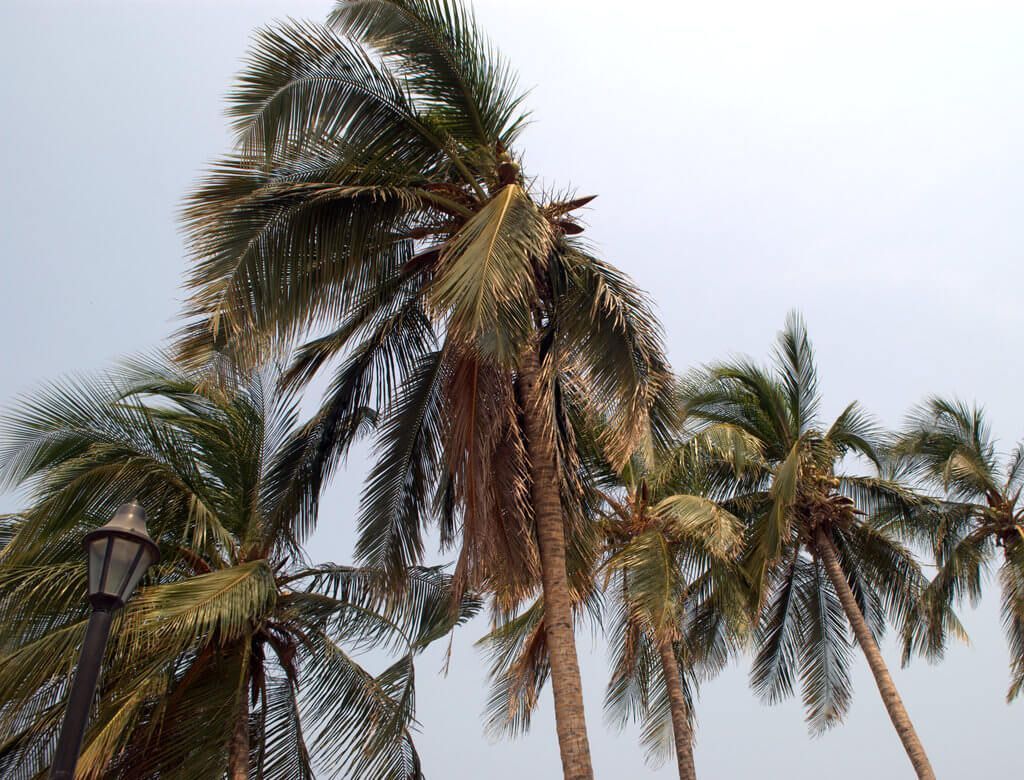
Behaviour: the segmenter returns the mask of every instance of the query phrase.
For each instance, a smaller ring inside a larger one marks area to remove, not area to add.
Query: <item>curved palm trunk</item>
[[[250,747],[249,742],[249,716],[247,691],[243,690],[240,701],[240,707],[236,719],[229,747],[228,765],[227,780],[247,780],[248,776]]]
[[[671,640],[660,640],[658,644],[666,686],[669,696],[676,755],[680,780],[697,780],[692,748],[693,736],[681,676],[672,645]]]
[[[866,623],[839,563],[834,545],[822,529],[818,528],[816,532],[817,547],[827,573],[837,593],[872,672],[884,704],[918,777],[922,780],[935,780],[935,775],[923,746],[915,730],[878,647]]]
[[[565,780],[592,780],[593,776],[584,711],[581,680],[576,650],[569,588],[566,567],[565,535],[554,444],[545,429],[539,382],[540,365],[537,350],[531,347],[522,358],[519,372],[524,404],[524,422],[532,480],[531,489],[540,556],[545,613],[545,633],[550,662],[557,732]]]

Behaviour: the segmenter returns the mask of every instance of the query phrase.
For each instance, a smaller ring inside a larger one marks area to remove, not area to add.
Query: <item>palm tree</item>
[[[329,776],[406,780],[422,776],[412,739],[414,654],[465,616],[451,613],[450,579],[438,569],[413,569],[404,593],[389,596],[374,570],[306,562],[302,545],[315,525],[320,489],[332,468],[321,419],[298,426],[295,402],[266,392],[267,382],[258,378],[236,387],[214,388],[168,365],[138,363],[99,381],[81,380],[53,386],[27,399],[8,419],[0,452],[0,474],[6,484],[31,488],[32,508],[2,522],[6,543],[0,553],[0,774],[7,778],[35,778],[48,765],[87,616],[81,535],[106,520],[120,503],[135,497],[146,507],[163,558],[114,624],[98,708],[86,737],[78,772],[88,778],[311,778],[317,764]],[[371,646],[387,649],[398,658],[376,678],[361,667],[353,654]]]
[[[981,597],[985,575],[1001,548],[1002,619],[1010,647],[1011,685],[1006,699],[1013,700],[1024,688],[1024,505],[1020,500],[1024,484],[1024,443],[1018,444],[1002,462],[982,409],[958,401],[932,397],[912,412],[894,450],[908,467],[908,474],[945,495],[941,511],[933,514],[937,521],[931,525],[930,545],[939,568],[922,599],[928,614],[942,613],[965,597],[975,602]],[[932,635],[924,640],[927,646],[942,646],[944,637],[941,618],[928,620]]]
[[[680,778],[694,778],[691,691],[700,674],[709,675],[723,666],[745,618],[745,594],[731,562],[743,537],[739,520],[699,493],[706,485],[699,455],[693,447],[683,446],[661,455],[654,471],[636,456],[617,474],[601,462],[590,477],[601,486],[595,488],[598,535],[596,555],[590,560],[586,576],[576,571],[573,599],[578,618],[588,614],[605,628],[614,662],[605,702],[608,715],[621,727],[633,719],[642,723],[642,739],[655,761],[674,745]],[[492,657],[488,726],[493,733],[514,735],[525,730],[550,670],[543,630],[544,604],[539,599],[495,629],[481,643]]]
[[[751,676],[754,689],[771,703],[792,694],[794,682],[799,675],[810,728],[816,733],[840,721],[851,698],[849,627],[865,655],[889,715],[919,778],[935,778],[931,766],[878,647],[887,619],[906,625],[925,582],[912,554],[897,540],[921,503],[912,491],[895,479],[847,474],[842,469],[848,456],[860,456],[876,466],[881,466],[881,431],[855,403],[849,404],[827,429],[820,420],[816,367],[804,324],[798,315],[790,315],[779,338],[772,368],[765,369],[745,359],[714,365],[692,380],[683,392],[687,412],[713,447],[733,453],[733,461],[745,461],[743,476],[724,482],[722,505],[748,522],[744,567],[752,582],[759,619],[755,636],[756,654]]]
[[[592,199],[540,192],[523,173],[515,144],[526,121],[514,76],[460,4],[451,0],[356,0],[339,2],[327,26],[294,22],[261,31],[232,99],[238,145],[193,195],[185,214],[194,258],[187,326],[180,340],[181,353],[191,361],[217,361],[223,353],[244,364],[314,331],[320,335],[301,349],[287,379],[300,385],[335,357],[341,360],[322,407],[340,448],[351,440],[356,410],[368,405],[381,410],[379,460],[369,478],[361,521],[360,558],[397,578],[422,557],[424,526],[436,519],[443,547],[458,546],[455,587],[486,590],[504,605],[516,603],[540,581],[547,606],[556,722],[565,777],[592,778],[566,570],[583,523],[572,420],[577,409],[590,406],[614,421],[607,445],[620,463],[652,433],[649,412],[668,377],[659,329],[642,294],[575,236],[583,229],[570,215]]]
[[[696,780],[693,752],[692,711],[687,676],[696,681],[697,673],[718,670],[728,653],[728,637],[734,636],[743,614],[736,573],[730,566],[742,540],[742,525],[737,518],[701,494],[705,485],[693,447],[683,447],[660,473],[650,473],[636,457],[622,473],[620,495],[602,494],[608,511],[602,528],[607,551],[603,566],[612,602],[612,619],[609,633],[614,659],[613,675],[606,697],[606,707],[621,724],[632,718],[642,722],[644,740],[653,756],[672,743],[681,780]]]

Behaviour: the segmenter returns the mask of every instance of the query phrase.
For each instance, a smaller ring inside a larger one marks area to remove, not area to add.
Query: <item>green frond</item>
[[[881,467],[884,451],[881,428],[875,420],[864,412],[857,402],[852,402],[843,411],[825,434],[825,440],[837,448],[839,454],[854,453],[865,457],[878,467]]]
[[[790,312],[787,316],[783,331],[779,333],[775,356],[779,380],[786,391],[788,416],[795,435],[801,435],[815,423],[820,402],[817,375],[813,352],[805,324],[798,312]]]
[[[742,522],[715,502],[701,496],[687,495],[673,495],[664,499],[653,508],[653,513],[665,522],[663,529],[674,540],[682,541],[692,547],[724,560],[731,559],[739,549],[743,534]]]
[[[776,466],[771,485],[769,510],[752,525],[749,538],[745,566],[757,594],[763,594],[765,586],[767,572],[774,562],[778,560],[791,542],[793,531],[793,521],[791,509],[797,497],[797,492],[805,454],[802,441],[797,441],[783,461]]]
[[[341,0],[330,16],[330,23],[341,33],[364,43],[381,56],[387,67],[406,84],[421,113],[430,117],[433,124],[461,146],[491,148],[498,142],[508,149],[524,125],[525,117],[518,109],[522,99],[511,70],[480,32],[470,11],[454,0]]]
[[[442,350],[424,356],[403,389],[402,393],[381,426],[377,446],[380,456],[369,475],[364,489],[359,524],[360,536],[356,549],[357,557],[372,566],[397,574],[409,565],[417,564],[423,553],[422,532],[432,497],[431,492],[440,463],[444,428],[443,413],[444,396],[442,392],[447,358]]]
[[[318,757],[317,764],[329,769],[326,776],[336,777],[342,772],[368,780],[420,780],[419,761],[411,742],[409,731],[413,715],[411,658],[405,658],[378,678],[373,677],[324,633],[318,632],[308,636],[305,661],[300,673],[304,681],[302,703],[304,714],[309,717],[313,749]]]
[[[820,562],[815,562],[812,575],[802,582],[798,596],[804,604],[800,614],[806,619],[805,641],[801,643],[799,657],[800,679],[807,721],[811,732],[817,734],[841,722],[849,707],[852,696],[852,682],[849,675],[851,651],[851,638],[846,616],[835,592]]]
[[[238,161],[226,161],[212,172],[207,183],[193,195],[185,216],[194,261],[187,284],[191,291],[185,313],[189,323],[179,336],[178,353],[193,364],[205,359],[216,340],[226,338],[238,348],[238,358],[252,365],[305,329],[343,314],[346,303],[379,283],[379,277],[407,247],[399,237],[421,203],[404,188],[315,180],[289,181],[271,177]]]
[[[315,776],[303,729],[298,693],[293,683],[285,677],[270,680],[267,693],[268,714],[266,726],[265,751],[262,776],[268,780],[313,780]]]
[[[334,623],[335,634],[346,637],[349,644],[366,641],[381,649],[396,640],[401,642],[400,647],[417,651],[447,634],[476,614],[481,606],[480,600],[469,595],[453,605],[454,596],[451,578],[442,567],[411,567],[403,573],[401,588],[396,589],[383,571],[326,564],[297,572],[289,577],[289,583],[304,583],[307,592],[328,597],[335,603],[325,606]]]
[[[922,478],[960,500],[975,500],[990,493],[998,495],[1001,487],[993,443],[982,411],[978,406],[970,407],[959,401],[933,397],[911,412],[895,447],[895,452],[909,463],[912,475]]]
[[[690,441],[690,448],[694,450],[697,457],[706,456],[715,461],[722,461],[736,476],[743,476],[749,471],[764,469],[764,445],[762,440],[737,425],[726,423],[714,423],[702,428]]]
[[[277,586],[267,562],[260,560],[170,583],[143,588],[133,597],[125,613],[125,634],[135,653],[150,647],[160,647],[162,652],[182,652],[191,647],[203,645],[215,639],[228,643],[248,635],[256,624],[271,612],[277,600]]]
[[[803,612],[806,607],[799,598],[802,585],[814,577],[813,564],[794,553],[790,561],[771,574],[770,585],[764,607],[760,615],[754,638],[756,652],[750,674],[751,685],[758,696],[769,703],[776,703],[792,695],[794,682],[797,676],[801,647],[805,640],[806,622]]]
[[[583,373],[588,391],[587,403],[606,421],[600,436],[602,446],[614,466],[619,469],[635,451],[650,459],[655,449],[670,447],[679,424],[674,382],[665,359],[661,328],[654,315],[650,301],[625,275],[595,256],[579,243],[564,239],[552,256],[549,272],[554,293],[553,317],[555,345]]]
[[[230,97],[229,115],[233,117],[238,147],[245,153],[265,157],[268,163],[329,147],[340,157],[368,160],[382,154],[387,145],[401,149],[403,156],[426,161],[438,153],[437,143],[418,119],[409,93],[388,69],[380,67],[358,46],[324,25],[294,21],[257,30],[245,67]]]
[[[789,408],[785,389],[768,371],[746,359],[739,359],[727,363],[717,364],[710,369],[708,377],[710,382],[703,387],[699,385],[697,394],[683,397],[689,414],[710,422],[732,423],[758,438],[771,448],[765,456],[774,457],[791,449],[800,435],[794,423],[796,411]]]
[[[636,535],[608,560],[607,567],[613,571],[621,571],[628,582],[626,596],[629,606],[638,621],[658,637],[671,636],[677,624],[677,605],[680,575],[676,567],[676,560],[664,535],[655,530]]]

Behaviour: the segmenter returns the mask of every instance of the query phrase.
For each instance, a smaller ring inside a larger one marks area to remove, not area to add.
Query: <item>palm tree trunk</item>
[[[570,594],[566,566],[566,544],[555,448],[551,433],[544,421],[545,411],[542,407],[539,354],[534,346],[526,351],[520,365],[519,375],[524,407],[524,425],[531,471],[531,489],[540,557],[545,616],[545,633],[550,662],[557,732],[565,780],[592,780],[593,776],[584,711],[581,680],[576,650]]]
[[[688,708],[683,688],[681,675],[671,641],[663,638],[658,643],[667,690],[669,695],[676,755],[680,780],[697,780],[692,748],[693,736],[690,724]]]
[[[227,780],[247,780],[248,776],[250,747],[249,742],[249,726],[248,691],[243,688],[240,699],[240,705],[229,747]]]
[[[820,526],[816,532],[817,548],[829,577],[837,593],[872,672],[884,704],[918,777],[922,780],[935,780],[935,775],[927,756],[889,672],[879,649],[868,627],[838,560],[834,544]]]

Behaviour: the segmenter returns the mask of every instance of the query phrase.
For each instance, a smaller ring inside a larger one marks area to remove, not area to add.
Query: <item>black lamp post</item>
[[[89,597],[92,610],[67,704],[64,720],[51,769],[50,780],[73,780],[75,769],[109,634],[113,613],[129,598],[149,566],[159,559],[158,547],[146,532],[145,512],[139,504],[133,502],[120,507],[110,522],[85,536],[84,545],[88,553]]]

